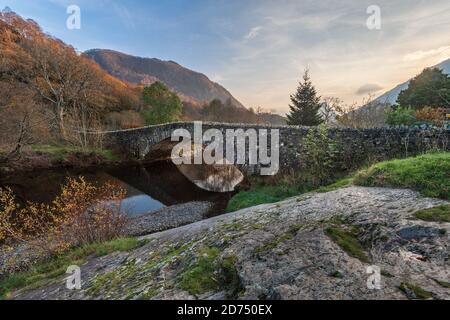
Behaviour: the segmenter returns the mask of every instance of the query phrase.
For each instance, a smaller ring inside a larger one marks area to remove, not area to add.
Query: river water
[[[184,176],[175,165],[168,161],[155,163],[145,166],[136,166],[118,167],[106,169],[101,168],[77,169],[62,169],[40,170],[19,175],[0,182],[0,186],[8,186],[12,188],[19,202],[32,201],[42,203],[47,203],[53,200],[61,191],[61,187],[69,177],[74,178],[82,176],[89,182],[96,184],[108,182],[118,183],[126,192],[126,197],[122,203],[122,209],[127,215],[136,216],[156,211],[168,206],[195,201],[208,201],[215,204],[210,214],[212,216],[222,214],[232,193],[218,193],[202,190]]]

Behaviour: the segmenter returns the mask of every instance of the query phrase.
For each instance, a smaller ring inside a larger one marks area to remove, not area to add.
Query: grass
[[[421,192],[424,196],[448,199],[450,198],[450,153],[434,153],[398,160],[392,160],[378,163],[366,169],[360,171],[354,176],[347,177],[329,185],[316,188],[301,182],[300,180],[288,183],[283,182],[276,185],[264,185],[258,180],[252,182],[250,190],[240,191],[229,201],[226,211],[231,212],[250,207],[262,204],[278,202],[300,194],[313,191],[323,193],[332,191],[352,184],[371,187],[388,187],[412,189]]]
[[[308,186],[299,187],[295,186],[291,186],[285,183],[281,183],[278,185],[262,185],[259,183],[252,184],[251,189],[247,191],[240,191],[230,200],[226,209],[227,212],[233,212],[242,209],[262,204],[274,203],[302,194],[313,191],[320,192],[322,193],[332,191],[342,187],[349,186],[352,182],[352,178],[345,178],[327,186],[319,187],[318,189]]]
[[[251,190],[247,191],[241,191],[234,196],[229,202],[226,209],[227,212],[233,212],[242,209],[254,206],[261,204],[272,203],[278,202],[293,196],[297,195],[301,192],[294,187],[282,186],[254,186]]]
[[[383,187],[406,188],[416,190],[425,196],[430,197],[446,199],[450,199],[450,152],[444,153],[436,153],[398,160],[387,161],[376,164],[365,170],[360,171],[354,178],[354,184],[357,185],[372,187]]]
[[[349,255],[360,260],[360,261],[368,263],[370,260],[365,251],[363,247],[358,240],[354,231],[350,232],[345,230],[339,226],[333,226],[325,229],[326,235],[340,247]]]
[[[432,293],[420,287],[420,286],[408,283],[402,283],[399,288],[402,291],[408,296],[412,293],[414,295],[413,299],[424,300],[432,298]]]
[[[64,275],[69,265],[83,265],[88,257],[98,257],[106,255],[113,252],[127,252],[139,247],[147,243],[134,238],[124,238],[102,243],[95,243],[72,249],[65,253],[55,257],[49,260],[32,266],[28,271],[15,273],[11,274],[2,280],[0,280],[0,299],[7,298],[11,292],[23,288],[32,289],[50,283],[60,276]]]
[[[33,145],[32,148],[33,151],[51,155],[55,160],[61,161],[65,160],[72,154],[77,154],[96,155],[101,157],[109,161],[116,161],[120,159],[110,150],[107,150],[91,148],[86,148],[65,146],[43,145]]]
[[[422,220],[426,221],[443,222],[450,222],[450,205],[441,205],[435,207],[418,211],[414,214],[415,217]]]
[[[322,193],[330,192],[341,188],[346,187],[352,184],[353,180],[353,178],[352,177],[348,177],[340,180],[332,184],[327,186],[319,187],[318,189],[314,190],[315,192]]]

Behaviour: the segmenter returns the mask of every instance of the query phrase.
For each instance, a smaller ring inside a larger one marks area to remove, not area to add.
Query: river
[[[21,174],[0,182],[0,186],[9,186],[14,192],[19,202],[24,203],[28,201],[43,203],[47,203],[53,200],[61,191],[61,187],[68,178],[74,178],[82,176],[89,182],[96,184],[108,182],[118,183],[126,192],[126,197],[122,203],[122,209],[128,216],[137,216],[156,211],[168,206],[195,201],[208,201],[215,204],[209,216],[213,216],[223,213],[232,193],[219,193],[202,190],[184,176],[172,162],[166,161],[143,166],[134,166],[107,168],[69,169],[60,169],[38,170]]]

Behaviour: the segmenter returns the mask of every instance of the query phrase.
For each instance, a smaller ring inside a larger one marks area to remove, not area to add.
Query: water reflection
[[[216,204],[211,215],[222,213],[231,195],[230,193],[218,193],[202,190],[190,181],[170,162],[159,162],[145,167],[138,166],[119,167],[108,169],[70,170],[72,169],[43,170],[32,172],[0,181],[0,186],[10,186],[16,194],[19,201],[23,203],[29,201],[47,203],[53,200],[61,192],[61,186],[68,178],[85,177],[86,181],[97,184],[111,182],[119,184],[126,192],[126,198],[122,204],[122,210],[132,216],[136,216],[155,211],[167,206],[194,201],[208,201]]]

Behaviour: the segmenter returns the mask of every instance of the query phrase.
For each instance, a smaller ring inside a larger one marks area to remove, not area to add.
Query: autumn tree
[[[72,47],[44,33],[36,23],[30,20],[25,20],[11,12],[0,12],[0,80],[11,85],[11,90],[16,91],[25,89],[31,93],[34,106],[45,106],[45,113],[48,117],[46,122],[56,140],[63,142],[75,143],[84,146],[88,144],[88,137],[92,131],[98,131],[107,112],[128,108],[138,110],[141,104],[141,88],[127,84],[109,75],[95,63],[82,54],[78,54]]]
[[[290,112],[287,116],[289,126],[290,125],[295,125],[316,126],[322,123],[323,120],[319,112],[322,104],[314,86],[313,86],[309,75],[309,71],[305,70],[303,77],[303,81],[299,83],[296,93],[291,96]]]

